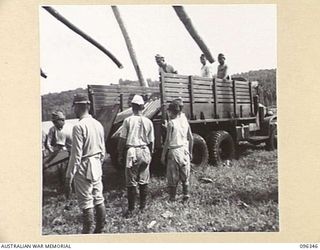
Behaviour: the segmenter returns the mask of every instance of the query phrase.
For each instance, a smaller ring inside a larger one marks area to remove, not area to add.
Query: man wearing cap
[[[218,61],[219,63],[217,71],[217,78],[222,79],[230,80],[230,76],[228,74],[228,67],[225,63],[225,58],[224,54],[220,53],[219,55],[218,53]]]
[[[154,147],[154,132],[153,123],[147,118],[143,116],[142,111],[144,108],[144,103],[143,98],[139,95],[135,95],[131,101],[133,113],[134,114],[124,120],[122,129],[120,135],[120,140],[118,145],[119,155],[119,162],[124,162],[125,157],[125,171],[127,191],[128,206],[128,210],[125,215],[127,217],[131,217],[135,208],[136,190],[139,185],[140,201],[140,212],[144,210],[146,206],[149,180],[150,177],[149,168]]]
[[[174,69],[173,66],[170,65],[166,63],[164,57],[158,54],[155,57],[156,63],[158,64],[159,68],[159,75],[161,72],[177,74],[178,73],[177,70]]]
[[[167,132],[162,154],[161,159],[162,164],[167,165],[167,178],[169,193],[169,201],[175,201],[177,186],[180,180],[182,182],[183,192],[183,201],[187,201],[189,198],[189,189],[190,167],[190,162],[192,158],[193,138],[190,126],[186,119],[182,119],[180,116],[181,111],[179,104],[175,99],[169,105],[168,109],[168,113],[170,120],[168,124]]]
[[[187,117],[186,116],[184,112],[183,113],[184,104],[182,98],[181,98],[174,99],[174,102],[178,102],[177,103],[179,106],[179,111],[180,111],[178,115],[179,116],[177,117],[182,119],[184,123],[188,123]]]
[[[49,130],[47,137],[45,141],[45,148],[49,151],[49,155],[46,162],[50,162],[60,151],[66,150],[70,153],[72,141],[72,128],[67,124],[65,124],[65,116],[62,111],[56,111],[52,113],[52,121],[54,125]],[[64,162],[57,165],[59,180],[61,184],[61,187],[63,187],[65,176],[65,171],[68,163]]]
[[[209,64],[208,66],[207,60],[204,54],[201,54],[200,59],[201,65],[202,63],[201,72],[201,76],[203,77],[207,77],[212,78],[213,74],[212,76],[212,70],[210,66]]]
[[[46,142],[46,146],[50,153],[53,153],[60,150],[67,150],[67,148],[70,152],[72,140],[71,130],[70,126],[66,125],[65,122],[65,117],[62,111],[57,111],[52,113],[52,121],[54,125],[49,130]]]
[[[80,121],[73,128],[72,135],[73,139],[71,151],[71,155],[66,175],[66,195],[68,199],[71,192],[71,185],[74,180],[74,186],[78,201],[79,206],[83,213],[83,226],[82,233],[86,234],[93,233],[101,233],[104,227],[106,214],[103,195],[102,172],[102,164],[104,160],[105,153],[104,130],[102,125],[89,114],[90,102],[87,95],[79,94],[74,97],[73,105],[75,114]],[[94,227],[94,221],[96,221],[95,228]],[[94,216],[94,209],[95,211],[95,219]]]

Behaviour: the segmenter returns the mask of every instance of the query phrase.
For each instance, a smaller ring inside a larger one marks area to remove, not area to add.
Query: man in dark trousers
[[[142,97],[138,95],[135,95],[131,102],[132,105],[133,115],[124,120],[120,135],[120,139],[118,148],[120,157],[119,162],[122,162],[125,166],[125,170],[128,204],[128,210],[125,215],[125,217],[131,217],[135,208],[136,190],[137,186],[139,186],[140,196],[140,211],[144,210],[146,206],[149,180],[150,176],[149,167],[154,145],[154,132],[153,123],[147,118],[142,115],[142,111],[144,108],[144,101]]]
[[[73,128],[72,136],[73,138],[71,150],[71,155],[66,175],[66,192],[67,198],[70,196],[72,181],[74,181],[75,192],[77,196],[79,205],[83,213],[83,234],[96,233],[101,233],[104,227],[106,212],[104,203],[102,177],[102,165],[105,155],[104,129],[102,125],[89,114],[90,102],[87,95],[79,94],[74,97],[73,105],[75,114],[80,121]],[[96,220],[95,230],[94,228],[94,222]]]

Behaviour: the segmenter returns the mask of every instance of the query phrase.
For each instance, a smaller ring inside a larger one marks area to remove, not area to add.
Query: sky
[[[41,77],[41,94],[51,93],[80,88],[86,88],[88,84],[117,84],[119,79],[138,80],[120,29],[109,5],[60,5],[52,7],[79,28],[96,40],[112,53],[124,66],[121,70],[103,53],[52,16],[44,8],[39,7],[40,28],[40,67],[49,76],[45,79]],[[192,21],[194,26],[209,48],[216,61],[211,66],[216,73],[218,53],[224,53],[231,74],[245,72],[252,70],[277,68],[277,54],[276,5],[234,5],[184,5],[185,9]],[[199,57],[202,52],[187,31],[170,5],[119,5],[118,7],[132,42],[144,78],[158,79],[158,67],[155,62],[154,55],[159,54],[164,56],[167,63],[174,66],[180,74],[189,75],[199,75],[201,66]]]

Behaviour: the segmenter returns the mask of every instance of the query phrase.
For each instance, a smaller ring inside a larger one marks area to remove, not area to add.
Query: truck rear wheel
[[[270,125],[270,135],[267,141],[266,142],[266,149],[271,151],[272,150],[278,149],[277,148],[277,127],[274,125]]]
[[[235,154],[235,149],[234,142],[231,136],[228,132],[224,131],[213,131],[207,136],[206,140],[209,152],[209,161],[211,164],[216,165],[222,162],[222,161],[234,158]]]
[[[193,134],[193,140],[194,140],[192,156],[193,155],[192,163],[193,163],[195,167],[200,167],[206,165],[208,162],[208,149],[206,143],[206,141],[201,136],[197,134]]]

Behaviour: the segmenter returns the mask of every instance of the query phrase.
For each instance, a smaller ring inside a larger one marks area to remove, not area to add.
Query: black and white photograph
[[[40,194],[41,220],[40,231],[42,235],[110,234],[128,233],[237,232],[280,232],[279,187],[281,180],[278,175],[277,126],[277,4],[223,4],[194,5],[39,5],[40,68],[39,73],[41,93],[41,141],[42,151],[40,167],[42,187]]]

